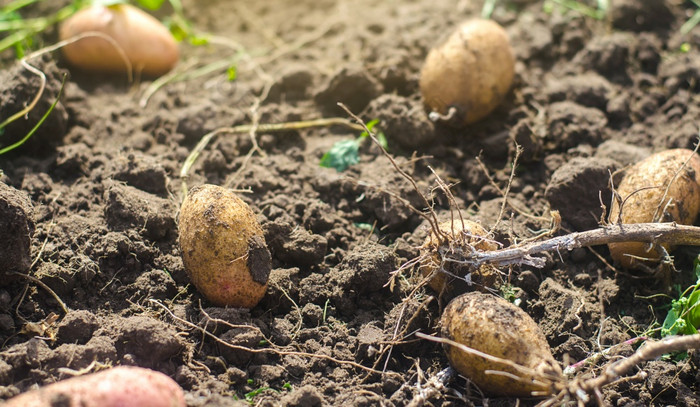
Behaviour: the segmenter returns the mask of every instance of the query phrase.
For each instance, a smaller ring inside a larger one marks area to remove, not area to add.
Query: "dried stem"
[[[540,241],[493,251],[472,251],[464,254],[463,262],[477,266],[488,263],[500,266],[515,264],[523,264],[541,268],[545,266],[545,258],[533,256],[538,253],[559,251],[563,249],[570,251],[577,248],[601,245],[618,242],[642,242],[659,244],[666,243],[673,245],[687,245],[700,246],[700,227],[684,225],[673,223],[640,223],[638,224],[616,224],[582,232],[577,232]]]
[[[362,365],[353,361],[337,359],[331,356],[319,353],[315,354],[304,352],[279,350],[277,346],[270,348],[252,348],[244,346],[232,344],[220,338],[214,334],[201,327],[186,320],[178,317],[167,307],[159,301],[149,298],[149,302],[158,306],[170,316],[174,320],[185,325],[190,328],[200,332],[204,336],[209,337],[219,344],[232,349],[245,351],[252,353],[272,353],[280,356],[291,355],[295,355],[300,357],[322,359],[342,365],[347,365],[372,373],[381,375],[384,374],[395,374],[392,372],[382,372]]]
[[[600,390],[600,388],[617,380],[634,367],[646,361],[652,360],[668,353],[700,348],[700,334],[668,337],[657,342],[648,341],[631,356],[611,364],[610,364],[600,376],[583,381],[580,385],[580,388],[590,394]]]

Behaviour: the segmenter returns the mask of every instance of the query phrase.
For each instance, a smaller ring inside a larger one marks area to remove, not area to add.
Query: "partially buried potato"
[[[550,348],[538,326],[527,313],[500,297],[478,292],[469,292],[453,299],[444,310],[441,319],[441,336],[468,347],[494,357],[512,362],[523,368],[518,370],[508,363],[498,362],[448,344],[444,345],[448,359],[455,370],[467,377],[481,390],[488,395],[524,397],[536,395],[541,396],[553,393],[554,386],[562,381],[563,375],[560,367],[552,356]]]
[[[499,270],[489,263],[476,268],[458,261],[461,253],[467,254],[473,250],[484,251],[498,250],[498,245],[487,237],[488,233],[479,223],[466,219],[453,219],[455,220],[442,222],[438,226],[443,235],[439,238],[432,229],[421,248],[424,259],[419,266],[420,273],[429,278],[428,285],[438,293],[446,294],[449,298],[453,294],[475,289],[482,291],[498,287],[500,282]]]
[[[79,35],[91,32],[96,32],[112,38],[131,64],[133,70],[147,76],[160,76],[171,70],[176,64],[179,58],[178,44],[167,28],[155,18],[136,7],[126,4],[118,4],[110,6],[92,6],[79,11],[61,24],[59,31],[59,37],[61,41],[72,39]],[[119,50],[114,44],[98,36],[88,36],[62,47],[63,55],[71,65],[89,71],[116,73],[127,72],[127,67]]]
[[[456,110],[458,116],[447,122],[453,125],[466,125],[481,120],[498,106],[510,89],[514,76],[515,58],[506,32],[500,25],[491,20],[476,19],[465,22],[441,44],[430,51],[423,66],[420,77],[420,92],[429,111],[445,116],[453,106]]]
[[[700,209],[700,155],[688,149],[671,149],[654,154],[636,164],[628,169],[618,187],[617,192],[623,201],[622,211],[620,215],[620,205],[614,200],[609,217],[609,222],[615,224],[619,221],[623,224],[658,222],[675,222],[688,225],[693,224]],[[613,259],[625,268],[632,268],[639,264],[658,262],[664,254],[660,248],[643,242],[621,242],[608,244]],[[665,243],[662,247],[667,251],[673,249]]]
[[[249,206],[231,191],[217,185],[202,185],[191,189],[182,205],[179,218],[179,243],[183,260],[187,273],[195,287],[214,305],[253,308],[265,294],[271,266],[271,256],[265,242],[262,229]]]

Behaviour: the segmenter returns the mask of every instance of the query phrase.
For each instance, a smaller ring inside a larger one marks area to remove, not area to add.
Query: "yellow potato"
[[[454,253],[461,251],[467,253],[472,250],[486,251],[497,250],[498,246],[495,242],[486,239],[487,231],[475,221],[455,219],[456,220],[443,222],[438,226],[449,241],[441,242],[432,231],[426,239],[422,247],[422,252],[425,259],[418,268],[424,276],[430,276],[429,286],[437,292],[450,294],[456,292],[464,292],[467,288],[482,290],[489,288],[497,288],[499,281],[499,272],[493,265],[485,264],[474,270],[467,265],[449,261],[443,261],[444,257],[440,252],[444,251],[449,253],[449,248],[452,248]],[[472,287],[454,276],[464,278],[470,271]]]
[[[551,354],[550,347],[538,326],[527,313],[502,298],[478,292],[469,292],[453,299],[444,310],[441,319],[441,336],[481,352],[522,366],[525,370],[517,369],[510,365],[467,352],[449,344],[445,344],[445,349],[448,359],[455,370],[467,377],[481,390],[489,395],[524,397],[531,396],[534,391],[539,395],[551,394],[553,390],[552,384],[562,381],[562,370]],[[507,374],[490,374],[486,371],[502,372]]]
[[[94,6],[81,10],[63,22],[59,30],[59,40],[66,40],[88,32],[98,32],[112,38],[119,46],[131,64],[133,70],[147,76],[160,76],[171,70],[176,64],[179,58],[178,44],[167,28],[155,18],[136,7],[126,4],[119,4],[107,7]],[[79,40],[62,48],[63,54],[69,63],[76,67],[90,71],[117,73],[126,72],[128,68],[116,46],[102,37],[91,36]]]
[[[271,266],[271,256],[266,246],[262,229],[249,206],[228,189],[213,185],[204,185],[192,188],[182,205],[179,218],[179,243],[184,264],[189,277],[197,289],[214,305],[253,308],[265,294]]]
[[[420,90],[427,108],[432,112],[446,115],[450,107],[457,107],[458,117],[449,124],[467,125],[482,119],[497,107],[510,89],[514,75],[515,58],[506,32],[501,26],[491,20],[479,20],[466,21],[444,42],[430,51],[421,72],[420,81]]]
[[[609,218],[610,223],[617,223],[619,219],[625,224],[656,222],[676,222],[682,224],[693,224],[700,209],[700,156],[689,149],[671,149],[654,154],[629,168],[616,190],[624,202],[621,216],[618,202],[613,202]],[[638,242],[609,243],[611,257],[623,267],[630,268],[645,262],[657,262],[663,255],[663,251],[646,243]],[[664,249],[668,251],[672,249],[669,245],[663,244]],[[648,260],[636,260],[635,257]]]

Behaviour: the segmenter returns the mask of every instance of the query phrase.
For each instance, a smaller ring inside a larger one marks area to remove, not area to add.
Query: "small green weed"
[[[270,390],[278,393],[282,391],[271,387],[260,387],[244,394],[244,398],[246,402],[252,405],[254,402],[255,397],[266,391]],[[293,387],[290,382],[286,382],[282,385],[282,389],[289,391],[293,391]],[[254,383],[254,379],[248,379],[247,384],[252,386]],[[238,396],[234,396],[234,399],[238,400]]]
[[[500,287],[500,293],[501,297],[505,299],[509,302],[517,306],[520,306],[521,300],[517,296],[517,289],[509,283],[507,283]]]
[[[662,325],[661,334],[662,337],[673,335],[689,335],[698,333],[698,328],[700,328],[700,257],[694,261],[694,271],[695,275],[698,279],[696,283],[685,290],[680,296],[678,300],[673,300],[669,311]]]
[[[320,166],[328,168],[335,168],[338,172],[342,172],[352,165],[359,163],[359,151],[360,143],[365,139],[369,137],[368,131],[363,131],[357,139],[349,140],[342,140],[335,143],[328,152],[323,155],[319,164]],[[378,132],[376,136],[381,146],[386,150],[388,146],[387,141],[385,136],[382,132]],[[380,122],[377,118],[367,123],[367,128],[371,131]]]

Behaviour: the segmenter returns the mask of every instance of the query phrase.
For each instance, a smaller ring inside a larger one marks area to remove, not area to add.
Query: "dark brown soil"
[[[254,123],[277,123],[347,115],[335,104],[340,101],[367,120],[379,118],[397,164],[414,177],[441,217],[449,216],[449,201],[435,187],[433,171],[455,186],[452,190],[463,214],[491,229],[502,244],[534,236],[549,226],[548,207],[559,210],[566,231],[595,228],[602,213],[598,192],[609,203],[608,175],[653,152],[676,147],[694,148],[700,116],[700,28],[681,36],[680,27],[696,8],[690,1],[614,1],[604,21],[561,10],[546,13],[540,1],[500,2],[493,15],[510,33],[518,60],[514,88],[500,108],[480,124],[457,130],[431,124],[423,110],[417,85],[421,64],[430,47],[462,20],[480,13],[481,2],[331,0],[187,1],[183,4],[196,27],[217,35],[225,44],[183,48],[182,65],[213,62],[245,50],[248,56],[236,62],[238,78],[231,83],[221,71],[163,86],[142,107],[138,103],[152,82],[71,71],[58,107],[25,147],[0,158],[0,272],[15,272],[0,276],[0,400],[69,376],[63,368],[78,370],[91,364],[136,365],[156,369],[174,378],[185,389],[189,406],[228,406],[240,404],[271,405],[407,405],[417,393],[422,382],[448,365],[440,345],[415,338],[414,332],[434,333],[443,301],[427,287],[416,291],[411,268],[389,285],[393,270],[417,256],[428,229],[422,217],[402,204],[397,196],[422,209],[420,196],[374,145],[362,145],[359,162],[343,172],[319,167],[319,159],[335,142],[356,137],[359,133],[340,126],[255,134],[258,151],[249,134],[217,136],[203,152],[187,180],[189,187],[209,183],[235,188],[257,214],[272,256],[269,290],[261,303],[250,311],[212,307],[188,282],[177,243],[177,216],[182,194],[181,165],[203,135],[220,127]],[[519,267],[503,271],[523,309],[537,321],[562,367],[641,334],[663,321],[675,287],[693,284],[692,263],[698,249],[680,248],[674,252],[677,270],[670,284],[613,269],[605,246],[550,255],[545,268]],[[606,387],[603,396],[610,405],[699,406],[699,354],[693,351],[684,361],[660,360],[640,366],[647,374]],[[7,56],[0,77],[0,120],[16,112],[34,97],[39,81]],[[34,62],[47,74],[48,88],[34,112],[5,130],[2,146],[22,137],[53,101],[67,68],[58,53]],[[431,405],[534,405],[538,401],[486,396],[459,377]],[[499,223],[502,198],[518,142],[524,149],[510,189],[509,205]],[[634,349],[628,345],[607,356],[629,355]],[[68,313],[37,280],[52,290],[68,309]]]

